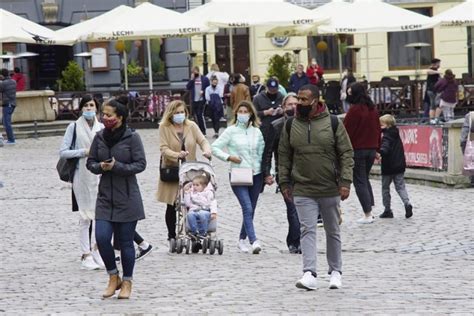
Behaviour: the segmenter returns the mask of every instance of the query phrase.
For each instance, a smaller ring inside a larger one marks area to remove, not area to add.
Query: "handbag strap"
[[[69,149],[71,150],[75,148],[77,135],[76,130],[76,123],[74,123],[74,129],[72,141]]]

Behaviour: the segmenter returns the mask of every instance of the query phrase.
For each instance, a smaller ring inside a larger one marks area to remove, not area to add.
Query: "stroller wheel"
[[[200,249],[200,243],[198,241],[194,240],[192,240],[191,245],[191,252],[194,253],[198,253]]]
[[[184,244],[183,245],[183,241],[182,239],[178,239],[176,243],[176,252],[179,254],[181,254],[183,250]]]
[[[216,248],[216,241],[214,240],[210,240],[209,243],[209,252],[212,256],[215,252]]]
[[[169,252],[171,253],[175,253],[176,251],[176,240],[174,238],[170,238],[169,243]]]
[[[191,240],[189,239],[186,240],[185,249],[185,253],[188,254],[190,253],[191,249]]]
[[[218,254],[221,255],[223,254],[224,250],[224,242],[223,240],[219,240],[218,243]]]
[[[203,254],[206,254],[208,247],[208,239],[206,238],[204,238],[202,244],[202,250]]]

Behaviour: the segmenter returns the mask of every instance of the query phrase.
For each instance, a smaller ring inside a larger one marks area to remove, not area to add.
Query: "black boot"
[[[405,206],[405,212],[406,210],[405,216],[407,219],[411,217],[412,217],[413,213],[412,209],[413,209],[412,205],[410,204],[409,204]]]

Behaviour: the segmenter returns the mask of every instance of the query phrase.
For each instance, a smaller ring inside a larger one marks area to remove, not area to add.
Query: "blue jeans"
[[[376,153],[376,149],[355,149],[354,154],[353,183],[356,191],[356,194],[363,209],[364,213],[370,213],[372,210],[372,206],[374,206],[374,198],[372,189],[371,184],[369,180],[369,174],[375,159]]]
[[[187,214],[187,218],[191,233],[198,233],[202,235],[206,235],[207,233],[210,216],[210,211],[206,210],[200,210],[196,211],[191,211]]]
[[[288,246],[292,245],[297,248],[300,246],[300,224],[297,211],[294,203],[284,200],[287,208],[287,218],[289,226],[288,234],[286,239],[287,245]]]
[[[7,140],[10,142],[15,142],[15,137],[13,132],[12,125],[11,121],[12,115],[16,107],[9,104],[5,104],[3,107],[2,113],[3,117],[3,125],[5,129],[7,136]]]
[[[123,270],[123,280],[132,280],[135,261],[135,249],[133,243],[137,221],[120,223],[122,222],[112,222],[104,220],[96,220],[95,234],[99,252],[105,264],[108,274],[118,274],[115,258],[114,249],[112,245],[112,235],[117,235],[119,240],[121,255],[121,259]]]
[[[193,101],[192,104],[192,110],[193,116],[201,131],[205,136],[206,134],[206,127],[204,119],[204,105],[205,105],[204,101]]]
[[[261,173],[253,176],[253,186],[231,186],[232,190],[236,196],[242,209],[243,221],[240,233],[240,239],[246,239],[248,235],[248,237],[251,244],[257,239],[256,236],[253,223],[253,220],[258,198],[262,188],[263,182],[263,174]]]

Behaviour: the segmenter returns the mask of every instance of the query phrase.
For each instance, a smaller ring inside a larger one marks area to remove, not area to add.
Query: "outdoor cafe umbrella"
[[[152,80],[151,55],[150,38],[186,37],[206,33],[216,33],[217,29],[209,27],[199,18],[194,18],[186,17],[181,13],[151,4],[146,2],[133,9],[124,16],[113,20],[108,23],[100,25],[90,32],[89,32],[80,39],[90,41],[132,40],[141,39],[147,39],[148,49],[149,81],[149,88],[153,89]]]
[[[101,25],[105,25],[110,23],[114,20],[122,20],[134,9],[126,5],[121,5],[111,10],[92,18],[56,31],[54,37],[55,43],[59,45],[72,45],[80,42]],[[124,70],[125,86],[128,90],[127,61],[126,53],[124,50]]]
[[[451,8],[439,14],[434,16],[433,19],[440,22],[442,27],[467,27],[467,39],[470,54],[472,54],[472,26],[474,26],[474,0],[468,0]],[[472,77],[473,71],[474,73],[472,62],[471,63],[472,58],[468,57],[469,59],[469,72]]]
[[[3,9],[0,9],[0,44],[6,42],[34,43],[39,44],[54,44],[51,40],[54,36],[54,31]]]
[[[379,32],[388,32],[413,31],[432,28],[440,23],[429,17],[378,0],[355,0],[345,9],[341,10],[331,19],[330,23],[322,25],[317,29],[321,33],[346,34],[356,34],[365,33],[366,44],[367,74],[367,78],[369,81],[369,56],[368,33]]]
[[[194,18],[202,20],[206,22],[211,26],[230,29],[237,28],[242,28],[258,26],[287,26],[311,24],[317,22],[311,15],[311,11],[301,7],[294,5],[283,0],[213,0],[203,5],[197,7],[184,13],[187,18]],[[233,45],[232,32],[229,32],[230,60],[230,71],[234,72],[233,57]]]
[[[433,17],[433,20],[440,22],[442,26],[454,26],[458,27],[463,26],[474,26],[474,0],[468,0],[451,8]]]
[[[380,0],[355,0],[351,3],[343,4],[344,2],[338,1],[334,1],[313,10],[314,14],[322,14],[327,15],[330,19],[328,23],[324,23],[317,27],[317,33],[322,34],[355,34],[366,33],[366,57],[369,61],[368,42],[368,33],[379,32],[387,32],[414,31],[423,29],[432,28],[440,23],[431,18],[384,2]],[[299,28],[294,33],[315,32],[315,29],[304,26]],[[369,64],[367,61],[367,76],[369,76]]]

